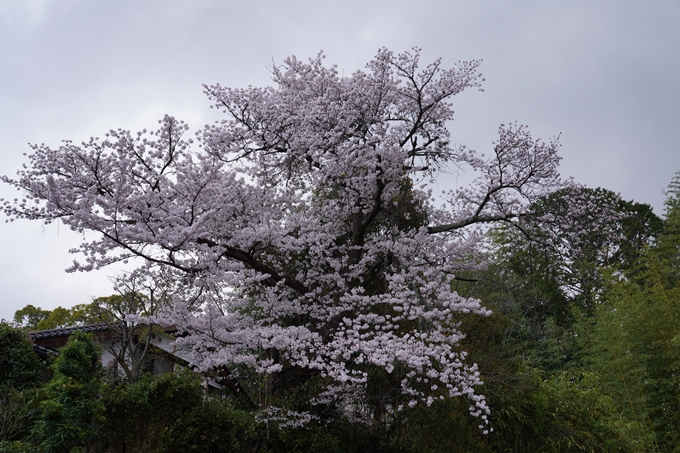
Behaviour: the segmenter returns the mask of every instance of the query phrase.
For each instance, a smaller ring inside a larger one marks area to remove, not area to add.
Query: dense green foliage
[[[113,452],[226,452],[249,451],[256,442],[256,426],[249,412],[237,410],[233,405],[218,398],[207,397],[201,385],[201,375],[188,371],[179,375],[169,374],[154,377],[147,375],[135,384],[110,387],[104,398],[107,422],[101,431],[100,442],[102,449]]]
[[[662,452],[680,452],[680,228],[680,188],[677,175],[669,187],[663,230],[652,246],[646,248],[634,265],[619,274],[612,275],[610,287],[605,300],[590,323],[585,323],[588,366],[601,376],[600,387],[615,400],[627,417],[654,433],[654,447]]]
[[[31,446],[20,441],[27,437],[38,416],[39,398],[34,388],[41,386],[48,373],[47,366],[33,352],[31,344],[25,332],[2,322],[0,326],[0,453],[10,452],[15,453],[29,453]]]
[[[28,390],[20,391],[13,389],[6,389],[0,397],[0,442],[9,442],[26,437],[30,430],[38,415],[38,401],[35,391]]]
[[[23,389],[35,387],[40,385],[45,375],[45,366],[33,352],[31,344],[25,332],[19,329],[13,327],[3,322],[0,322],[0,397],[8,389],[23,390]]]
[[[93,441],[97,434],[98,425],[102,423],[104,407],[100,397],[102,381],[101,349],[90,334],[82,332],[75,332],[71,336],[67,345],[61,349],[59,355],[52,365],[54,377],[44,388],[45,395],[41,405],[41,414],[33,428],[33,435],[38,439],[43,450],[50,453],[67,453],[78,447],[86,447]]]

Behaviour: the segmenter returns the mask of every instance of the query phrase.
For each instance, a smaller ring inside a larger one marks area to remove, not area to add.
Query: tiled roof
[[[29,332],[28,334],[31,340],[68,336],[72,333],[79,331],[88,332],[105,331],[111,328],[111,323],[100,323],[89,325],[68,327],[64,328],[59,328],[39,331]]]

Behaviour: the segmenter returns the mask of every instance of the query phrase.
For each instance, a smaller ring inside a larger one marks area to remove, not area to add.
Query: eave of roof
[[[56,350],[40,345],[33,343],[32,346],[33,350],[40,358],[45,359],[56,356],[58,353]]]
[[[69,336],[71,333],[79,331],[88,332],[108,331],[111,327],[111,323],[99,323],[90,325],[66,327],[67,328],[60,328],[29,332],[28,336],[33,340],[65,336]]]

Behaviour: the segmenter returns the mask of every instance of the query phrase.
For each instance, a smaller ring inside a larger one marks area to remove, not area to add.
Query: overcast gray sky
[[[422,46],[424,62],[442,56],[445,67],[459,60],[484,59],[485,93],[471,92],[458,96],[452,131],[454,140],[484,153],[494,139],[499,124],[515,121],[528,125],[536,137],[548,138],[561,133],[562,174],[592,187],[601,186],[621,193],[624,198],[651,204],[661,215],[665,188],[680,164],[680,0],[572,0],[568,1],[526,0],[409,0],[279,1],[157,0],[0,0],[0,174],[13,175],[25,160],[29,142],[58,146],[62,138],[79,142],[115,127],[135,130],[153,127],[165,112],[187,121],[195,130],[214,117],[200,85],[218,83],[227,86],[267,85],[270,81],[268,67],[290,55],[306,59],[321,51],[346,74],[362,68],[383,45],[396,52]],[[14,311],[30,303],[47,308],[85,303],[112,292],[108,277],[114,269],[85,274],[64,273],[73,258],[67,251],[81,239],[62,226],[20,221],[0,224],[0,318],[12,319]],[[0,186],[0,197],[15,198],[15,191]]]

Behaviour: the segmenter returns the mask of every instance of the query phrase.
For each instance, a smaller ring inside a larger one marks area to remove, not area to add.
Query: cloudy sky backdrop
[[[291,54],[306,60],[321,51],[346,74],[362,68],[383,45],[397,52],[421,46],[425,63],[441,55],[446,67],[458,60],[484,59],[485,92],[467,92],[456,99],[456,119],[452,124],[453,140],[483,152],[488,149],[500,123],[515,121],[528,125],[536,137],[548,138],[561,133],[562,174],[592,187],[601,186],[621,193],[624,198],[651,204],[661,215],[665,188],[680,165],[680,0],[573,0],[567,1],[527,0],[428,0],[260,1],[198,0],[0,0],[0,174],[13,175],[24,161],[29,142],[58,146],[62,138],[80,142],[115,127],[134,130],[153,127],[165,112],[187,121],[195,129],[216,118],[202,92],[202,83],[239,87],[270,84],[269,68]],[[63,227],[22,221],[6,224],[0,223],[0,318],[12,319],[14,311],[30,303],[45,308],[91,302],[92,297],[109,295],[112,289],[107,277],[114,269],[85,274],[64,274],[73,257],[66,252],[81,239]],[[6,187],[0,187],[0,197],[13,199],[18,194]]]

